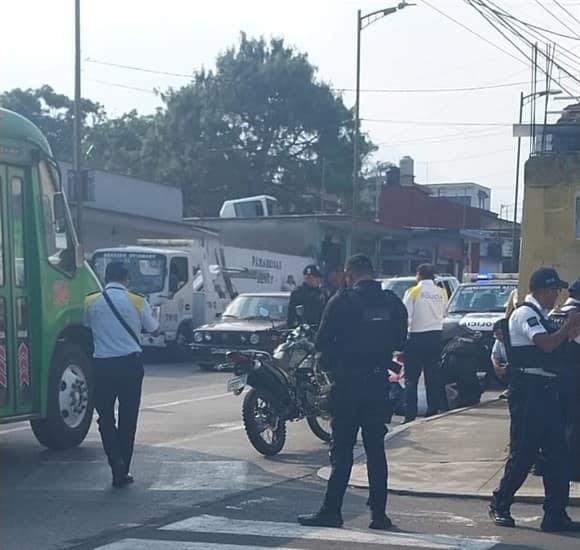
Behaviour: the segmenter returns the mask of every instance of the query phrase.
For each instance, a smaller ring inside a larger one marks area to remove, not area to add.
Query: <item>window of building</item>
[[[45,240],[48,260],[52,265],[66,273],[74,273],[75,265],[75,257],[74,242],[69,217],[55,211],[55,197],[59,191],[57,183],[57,176],[52,168],[45,162],[40,162],[39,167],[40,183],[42,198]]]

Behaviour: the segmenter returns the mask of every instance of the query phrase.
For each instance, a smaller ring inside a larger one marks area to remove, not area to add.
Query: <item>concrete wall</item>
[[[522,228],[522,245],[520,261],[520,297],[527,291],[527,286],[531,272],[540,265],[550,265],[559,270],[561,278],[570,281],[580,276],[580,239],[576,234],[577,221],[576,208],[576,199],[580,194],[580,155],[576,154],[534,156],[526,163]]]
[[[174,187],[140,179],[92,169],[91,173],[94,180],[94,200],[86,203],[88,206],[98,209],[130,214],[161,220],[179,222],[183,215],[183,206],[181,189]],[[61,162],[60,165],[67,194],[71,197],[67,175],[72,168],[69,163]]]
[[[83,212],[83,247],[86,253],[92,253],[96,248],[137,244],[137,240],[141,238],[174,238],[189,239],[195,234],[195,229],[190,225],[182,223],[176,223],[154,220],[147,218],[89,208],[85,208]]]

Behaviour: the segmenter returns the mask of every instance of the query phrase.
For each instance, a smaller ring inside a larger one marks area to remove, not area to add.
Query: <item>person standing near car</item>
[[[515,527],[515,522],[509,511],[515,495],[526,479],[541,447],[545,458],[543,479],[545,488],[544,515],[541,525],[542,530],[547,532],[570,531],[580,531],[580,524],[571,520],[566,511],[569,498],[570,483],[569,460],[566,444],[564,416],[560,398],[559,372],[565,364],[565,359],[562,355],[562,346],[580,334],[580,314],[572,312],[560,328],[548,319],[547,312],[553,308],[561,290],[569,286],[561,280],[556,270],[549,267],[540,267],[532,273],[529,285],[530,293],[504,324],[508,326],[506,342],[507,353],[510,365],[510,451],[503,476],[489,506],[489,515],[496,525],[504,527]]]
[[[406,415],[405,422],[410,422],[416,419],[417,413],[417,392],[418,382],[422,372],[424,373],[427,402],[427,416],[431,416],[446,409],[443,384],[438,367],[441,351],[443,321],[447,304],[447,297],[446,292],[434,283],[435,273],[432,264],[421,264],[417,270],[417,285],[411,288],[405,293],[403,301],[408,313],[409,337],[404,353],[406,396]]]
[[[341,290],[331,298],[324,312],[316,341],[316,348],[321,354],[321,364],[330,374],[333,380],[330,398],[332,437],[330,448],[331,473],[321,509],[314,514],[299,516],[298,522],[306,526],[342,527],[341,510],[353,463],[353,450],[361,428],[367,459],[370,493],[371,529],[390,529],[392,524],[386,513],[387,489],[387,466],[384,446],[385,426],[389,416],[387,396],[388,390],[387,372],[391,365],[393,353],[404,345],[407,333],[407,314],[401,300],[392,292],[382,290],[380,283],[374,280],[374,272],[371,260],[366,255],[358,254],[348,260],[345,270],[345,280],[349,288]]]
[[[317,265],[307,265],[303,271],[304,283],[291,293],[288,309],[287,324],[288,328],[293,328],[302,322],[314,326],[319,326],[323,311],[327,301],[327,296],[321,287],[322,281],[322,274]],[[303,306],[304,312],[302,318],[298,318],[296,311],[296,306]]]
[[[87,296],[85,306],[85,325],[91,329],[94,343],[93,372],[95,383],[95,407],[99,415],[98,424],[102,442],[112,473],[114,487],[119,488],[133,482],[133,478],[129,471],[133,453],[144,372],[139,334],[143,331],[155,334],[159,326],[145,297],[129,291],[129,273],[126,267],[118,262],[112,262],[107,265],[105,276],[105,287],[103,291]],[[118,419],[115,418],[115,404],[118,400]]]

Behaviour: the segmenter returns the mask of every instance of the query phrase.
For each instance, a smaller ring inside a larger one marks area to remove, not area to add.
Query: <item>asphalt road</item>
[[[248,550],[260,548],[280,548],[334,550],[342,549],[401,548],[453,548],[476,549],[499,548],[578,548],[579,538],[542,534],[538,529],[541,512],[539,506],[519,505],[513,508],[522,528],[505,531],[489,525],[485,502],[454,499],[430,499],[392,496],[389,511],[399,530],[391,533],[378,533],[367,530],[366,492],[350,490],[344,506],[345,526],[342,530],[306,529],[295,524],[296,514],[317,509],[324,486],[315,472],[328,462],[327,446],[314,437],[304,422],[289,425],[286,449],[277,457],[269,460],[259,456],[247,442],[240,419],[241,399],[224,392],[228,373],[203,373],[188,365],[149,365],[147,371],[138,440],[133,468],[137,483],[123,490],[113,490],[95,425],[82,447],[62,453],[48,452],[37,444],[26,424],[0,425],[0,549],[5,550],[97,549],[116,550]]]

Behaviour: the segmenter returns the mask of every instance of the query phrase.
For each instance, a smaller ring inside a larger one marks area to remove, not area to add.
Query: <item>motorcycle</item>
[[[243,422],[248,439],[257,451],[266,456],[274,456],[283,449],[286,439],[286,422],[305,419],[314,435],[326,443],[331,440],[330,417],[328,410],[328,402],[331,384],[327,374],[319,368],[313,342],[313,330],[305,323],[288,332],[286,340],[275,349],[273,355],[263,351],[251,350],[228,353],[227,358],[233,368],[235,377],[228,381],[227,391],[239,396],[249,385],[251,389],[245,394],[242,409]]]

